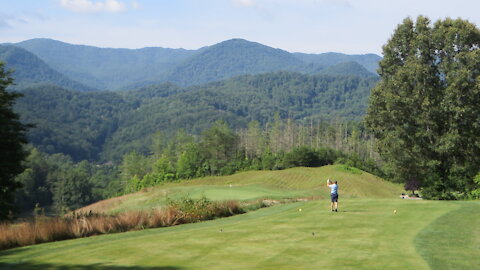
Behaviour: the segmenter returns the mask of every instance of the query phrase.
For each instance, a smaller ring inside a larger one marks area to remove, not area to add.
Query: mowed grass
[[[342,165],[333,165],[317,168],[295,168],[278,171],[250,171],[228,176],[208,177],[165,184],[132,194],[99,202],[79,210],[86,212],[91,210],[94,212],[115,213],[126,211],[130,211],[150,209],[165,205],[168,199],[179,199],[183,197],[200,198],[204,196],[211,200],[232,200],[247,201],[259,199],[270,199],[303,198],[310,197],[324,199],[329,197],[328,188],[325,183],[327,178],[339,180],[341,198],[390,198],[400,195],[403,190],[402,186],[388,182],[368,173]]]
[[[432,269],[480,269],[480,202],[456,202],[460,207],[441,216],[434,221],[420,232],[415,240],[416,246],[420,253],[427,261],[431,266]]]
[[[349,198],[341,200],[340,213],[329,212],[329,200],[290,203],[262,209],[233,217],[172,227],[101,236],[44,244],[0,252],[0,269],[83,269],[98,269],[102,270],[133,269],[149,270],[158,269],[412,269],[477,269],[480,264],[478,260],[480,237],[478,230],[480,202],[448,202],[403,200],[398,198],[382,199]]]

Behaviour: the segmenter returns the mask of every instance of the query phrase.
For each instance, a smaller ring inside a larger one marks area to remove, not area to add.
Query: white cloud
[[[254,4],[256,4],[254,0],[233,0],[234,5],[240,7],[252,7],[256,5]]]
[[[333,6],[348,7],[352,6],[348,0],[320,0],[319,3]]]
[[[45,16],[39,13],[34,13],[28,12],[30,13],[14,14],[16,15],[1,13],[0,11],[0,28],[9,28],[22,24],[29,24],[44,21],[47,19]]]
[[[85,13],[90,13],[107,12],[116,13],[121,12],[126,10],[126,5],[120,1],[114,0],[95,1],[89,0],[59,0],[60,5],[64,8],[70,10],[74,12]]]
[[[139,9],[140,8],[140,4],[136,1],[132,1],[131,4],[131,6],[135,9]]]
[[[337,6],[350,7],[350,0],[232,0],[233,4],[238,7],[253,7],[261,5],[284,5],[305,6],[317,5],[330,6]]]

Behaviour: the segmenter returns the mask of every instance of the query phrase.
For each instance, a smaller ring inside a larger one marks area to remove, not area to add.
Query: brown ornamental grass
[[[48,242],[92,236],[96,235],[122,232],[152,228],[165,227],[211,219],[239,214],[244,212],[239,202],[235,201],[216,202],[212,202],[205,199],[196,200],[188,199],[183,199],[179,201],[172,202],[165,208],[154,209],[148,212],[146,211],[126,212],[115,215],[109,215],[93,213],[72,213],[63,217],[51,217],[39,216],[31,220],[17,223],[9,223],[0,224],[0,250]]]

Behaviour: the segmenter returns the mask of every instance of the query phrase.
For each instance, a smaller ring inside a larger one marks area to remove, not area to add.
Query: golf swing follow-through
[[[338,186],[337,181],[332,182],[330,179],[327,179],[327,185],[331,190],[331,211],[334,212],[338,212]]]

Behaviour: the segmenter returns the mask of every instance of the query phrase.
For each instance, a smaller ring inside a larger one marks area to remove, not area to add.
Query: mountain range
[[[24,49],[16,51],[18,58],[31,62],[28,72],[24,72],[26,67],[18,64],[14,57],[6,57],[0,53],[0,60],[7,61],[7,66],[15,69],[18,74],[15,74],[18,83],[23,84],[34,82],[47,82],[75,90],[131,90],[140,87],[168,82],[181,86],[189,86],[222,80],[241,75],[281,71],[292,71],[307,74],[314,74],[374,76],[380,56],[374,54],[356,55],[349,55],[337,53],[312,54],[296,53],[291,53],[284,50],[272,48],[258,43],[240,39],[232,39],[196,50],[174,49],[155,47],[151,47],[139,49],[124,49],[100,48],[91,46],[70,44],[50,39],[32,39],[21,42],[1,45],[2,51],[10,50],[14,47]],[[22,75],[24,73],[44,74],[40,72],[32,72],[35,68],[42,71],[51,68],[51,73],[56,72],[60,75],[44,76],[43,81],[38,78],[32,80]]]
[[[12,88],[25,95],[18,99],[15,108],[23,122],[36,125],[28,133],[28,141],[43,152],[67,154],[75,160],[118,161],[126,153],[133,151],[148,153],[151,135],[159,131],[171,138],[180,128],[191,134],[199,134],[210,127],[216,120],[224,120],[234,129],[244,128],[252,121],[258,121],[262,126],[272,122],[277,114],[283,119],[290,118],[299,121],[329,121],[335,119],[360,120],[365,113],[371,88],[378,82],[378,76],[373,72],[380,58],[376,55],[346,55],[337,53],[315,54],[292,53],[237,38],[196,50],[149,48],[135,50],[102,48],[80,45],[73,45],[48,39],[34,39],[18,43],[0,45],[0,60],[6,62],[7,68],[16,70],[12,73],[16,85]]]

